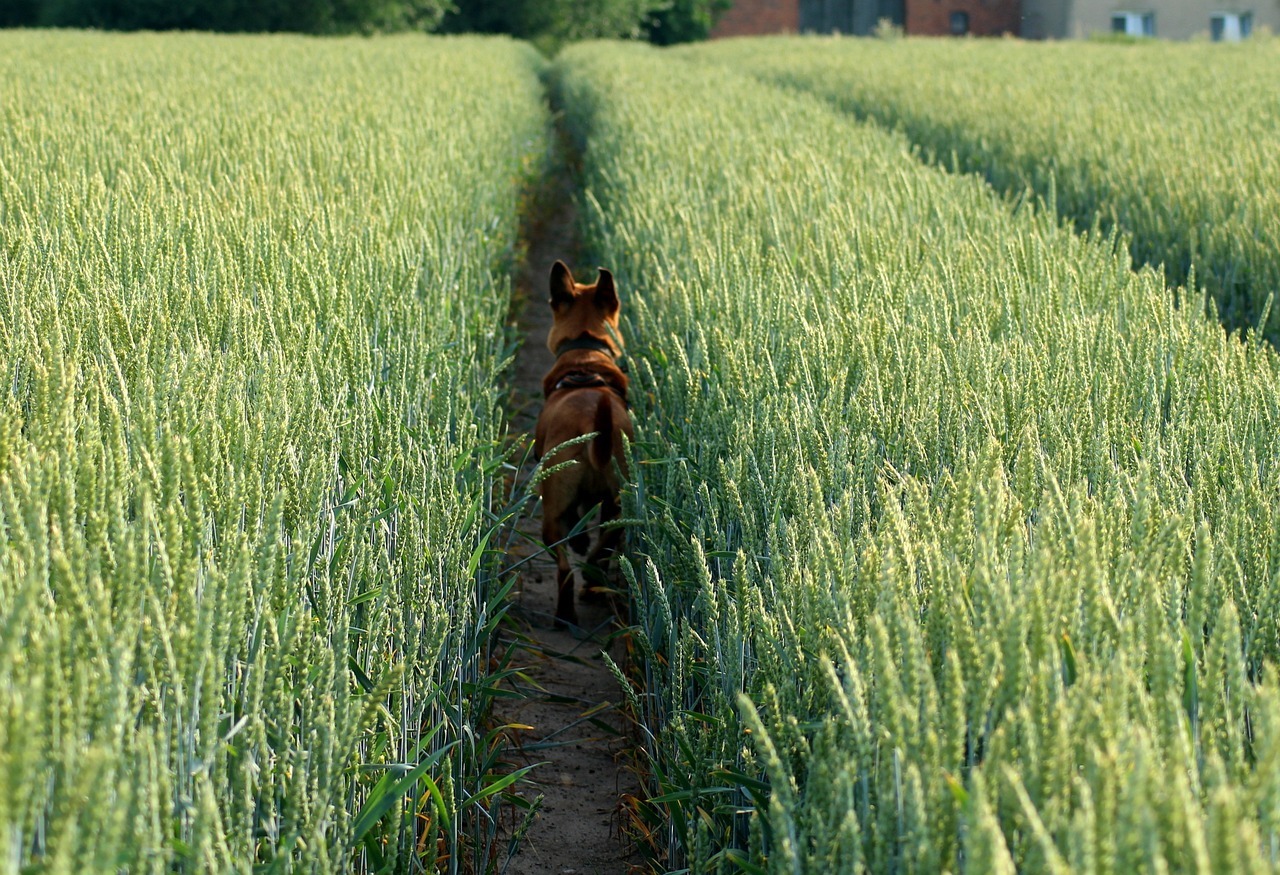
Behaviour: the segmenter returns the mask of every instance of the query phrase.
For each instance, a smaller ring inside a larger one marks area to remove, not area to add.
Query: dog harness
[[[564,389],[572,389],[602,387],[613,389],[614,387],[599,374],[587,372],[574,371],[563,376],[555,385],[553,391]]]
[[[602,388],[617,394],[629,408],[629,401],[626,390],[601,374],[583,367],[566,372],[547,392],[548,396],[553,392],[564,390],[573,390],[591,388]],[[574,350],[587,350],[607,353],[615,362],[617,368],[625,374],[627,370],[625,359],[621,356],[614,354],[613,348],[603,341],[584,333],[580,337],[560,343],[556,348],[555,352],[557,359],[567,352]]]

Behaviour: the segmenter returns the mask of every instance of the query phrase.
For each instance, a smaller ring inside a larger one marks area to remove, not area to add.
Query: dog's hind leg
[[[563,539],[566,529],[562,527],[562,520],[558,515],[547,512],[544,506],[544,517],[542,531],[543,541],[555,555],[557,567],[557,604],[555,614],[557,625],[576,625],[577,617],[574,594],[574,580],[567,545],[559,542]]]
[[[589,512],[585,513],[580,512],[576,514],[567,515],[562,520],[562,530],[569,533],[582,524],[582,529],[568,539],[568,544],[577,554],[588,554],[590,547],[590,534],[589,527],[585,525],[584,521],[594,515]]]
[[[575,602],[574,579],[570,562],[565,548],[561,546],[556,549],[557,559],[557,577],[558,593],[556,613],[557,623],[561,625],[576,625],[578,621]]]
[[[603,601],[610,588],[607,567],[617,548],[622,532],[621,527],[610,527],[605,524],[620,517],[620,507],[615,499],[602,504],[600,521],[602,525],[599,536],[586,557],[584,568],[584,598],[596,602]]]

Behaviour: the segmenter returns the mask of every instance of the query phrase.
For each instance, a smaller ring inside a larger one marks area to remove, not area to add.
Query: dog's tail
[[[613,404],[610,392],[600,390],[598,404],[595,412],[593,429],[597,434],[590,443],[588,456],[591,465],[598,470],[607,471],[613,455]]]

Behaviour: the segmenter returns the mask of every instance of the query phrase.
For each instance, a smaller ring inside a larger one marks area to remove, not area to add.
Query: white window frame
[[[1250,36],[1252,31],[1252,23],[1253,15],[1252,11],[1238,12],[1223,12],[1212,13],[1210,17],[1210,33],[1213,41],[1237,42]],[[1214,26],[1220,23],[1220,27],[1216,31]]]
[[[1116,11],[1111,14],[1112,32],[1133,36],[1146,36],[1151,37],[1155,36],[1155,12]],[[1123,30],[1116,26],[1119,22],[1123,22]]]

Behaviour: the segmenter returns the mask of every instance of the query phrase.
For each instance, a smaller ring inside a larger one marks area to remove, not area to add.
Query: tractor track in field
[[[532,506],[518,523],[509,561],[522,563],[512,597],[514,628],[508,629],[512,665],[527,669],[510,684],[517,696],[495,700],[494,723],[510,725],[508,760],[515,767],[538,764],[529,775],[533,785],[522,794],[531,801],[541,795],[542,803],[506,871],[520,875],[612,875],[632,870],[635,859],[623,831],[624,798],[638,794],[638,779],[627,767],[631,744],[627,719],[620,709],[624,693],[601,655],[606,649],[620,666],[625,661],[618,622],[608,605],[579,603],[581,629],[573,632],[555,627],[556,561],[540,546],[541,505]],[[513,315],[521,341],[512,369],[509,429],[529,446],[542,402],[541,380],[554,361],[545,343],[552,319],[547,301],[550,268],[558,258],[585,273],[595,265],[579,265],[574,185],[565,161],[563,140],[550,176],[526,212],[521,235],[526,255],[517,272]],[[527,483],[535,462],[524,452],[518,482]]]

